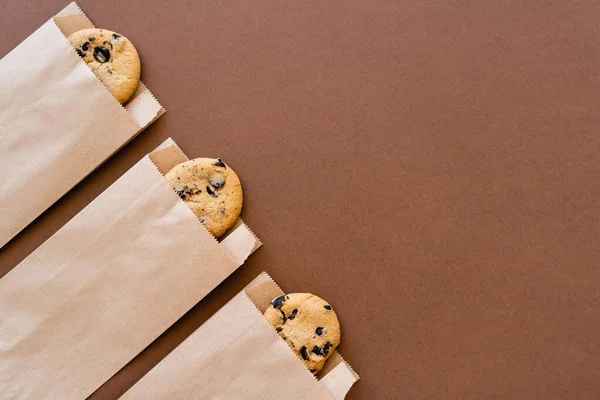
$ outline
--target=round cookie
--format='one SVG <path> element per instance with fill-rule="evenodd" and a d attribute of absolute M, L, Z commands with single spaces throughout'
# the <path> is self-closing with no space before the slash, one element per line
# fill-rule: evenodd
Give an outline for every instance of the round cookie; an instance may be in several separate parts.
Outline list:
<path fill-rule="evenodd" d="M 138 53 L 132 43 L 126 38 L 114 32 L 108 30 L 92 28 L 78 31 L 70 35 L 68 39 L 79 55 L 88 65 L 113 96 L 121 103 L 125 103 L 132 95 L 139 84 L 141 67 Z"/>
<path fill-rule="evenodd" d="M 220 159 L 204 158 L 198 158 L 178 164 L 165 175 L 166 179 L 180 197 L 205 226 L 210 233 L 216 237 L 222 236 L 227 229 L 231 228 L 239 217 L 243 203 L 243 195 L 241 183 L 235 172 Z"/>
<path fill-rule="evenodd" d="M 305 363 L 312 374 L 318 373 L 340 343 L 341 333 L 339 321 L 335 312 L 326 301 L 310 293 L 293 293 L 275 298 L 267 309 L 264 314 L 269 323 L 275 327 L 280 336 L 286 340 L 291 347 Z"/>

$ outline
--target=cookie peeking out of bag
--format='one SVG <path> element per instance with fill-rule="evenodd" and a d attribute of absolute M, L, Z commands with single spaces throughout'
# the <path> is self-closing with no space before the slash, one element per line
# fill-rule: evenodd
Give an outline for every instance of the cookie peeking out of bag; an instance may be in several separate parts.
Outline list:
<path fill-rule="evenodd" d="M 135 47 L 126 37 L 111 31 L 103 29 L 92 28 L 78 31 L 72 34 L 67 38 L 78 54 L 114 97 L 122 104 L 128 101 L 135 91 L 140 81 L 141 66 L 139 56 Z"/>
<path fill-rule="evenodd" d="M 264 312 L 264 316 L 268 321 L 303 361 L 309 370 L 315 375 L 324 368 L 325 363 L 339 345 L 341 341 L 341 331 L 339 321 L 335 312 L 329 303 L 319 297 L 309 293 L 292 293 L 275 298 Z"/>
<path fill-rule="evenodd" d="M 243 203 L 243 193 L 241 183 L 236 173 L 220 159 L 204 158 L 198 158 L 178 164 L 169 171 L 165 174 L 165 178 L 175 191 L 212 235 L 218 238 L 234 225 L 240 215 Z"/>

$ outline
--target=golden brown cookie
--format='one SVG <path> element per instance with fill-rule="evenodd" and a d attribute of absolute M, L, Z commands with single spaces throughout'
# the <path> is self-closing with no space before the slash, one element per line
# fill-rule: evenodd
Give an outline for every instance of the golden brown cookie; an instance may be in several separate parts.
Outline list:
<path fill-rule="evenodd" d="M 240 214 L 243 203 L 243 195 L 241 183 L 235 172 L 220 159 L 204 158 L 198 158 L 178 164 L 164 176 L 181 198 L 204 225 L 213 236 L 218 237 L 223 235 L 225 231 L 234 225 Z"/>
<path fill-rule="evenodd" d="M 113 96 L 121 103 L 125 103 L 134 93 L 140 81 L 141 66 L 139 56 L 133 44 L 126 38 L 114 32 L 103 29 L 92 28 L 78 31 L 70 35 L 68 39 L 79 55 L 88 65 Z"/>
<path fill-rule="evenodd" d="M 273 325 L 281 337 L 285 339 L 293 350 L 297 353 L 313 374 L 318 373 L 323 367 L 326 361 L 333 353 L 340 343 L 341 339 L 341 331 L 339 321 L 335 312 L 326 301 L 310 293 L 293 293 L 275 298 L 263 314 L 272 326 Z"/>

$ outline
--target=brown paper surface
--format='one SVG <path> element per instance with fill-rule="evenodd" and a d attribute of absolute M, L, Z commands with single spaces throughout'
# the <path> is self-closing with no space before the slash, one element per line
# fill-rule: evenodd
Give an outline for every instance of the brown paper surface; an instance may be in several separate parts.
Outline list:
<path fill-rule="evenodd" d="M 63 195 L 165 111 L 142 82 L 131 100 L 123 107 L 114 98 L 75 52 L 65 37 L 75 31 L 93 26 L 76 4 L 72 3 L 54 18 L 45 23 L 0 61 L 0 161 L 0 248 Z M 31 188 L 35 188 L 35 195 L 24 195 L 31 192 Z M 31 54 L 36 54 L 35 63 L 31 59 Z"/>
<path fill-rule="evenodd" d="M 93 400 L 115 400 L 264 269 L 285 289 L 326 295 L 340 316 L 344 331 L 340 352 L 361 375 L 348 394 L 347 400 L 573 400 L 600 400 L 600 197 L 600 34 L 600 3 L 595 0 L 551 1 L 394 1 L 384 0 L 282 1 L 264 0 L 225 2 L 142 0 L 76 0 L 96 24 L 128 32 L 144 59 L 144 83 L 157 94 L 169 112 L 0 250 L 0 275 L 6 274 L 149 151 L 171 135 L 188 154 L 220 157 L 239 173 L 244 187 L 244 218 L 269 247 L 258 251 L 196 308 L 91 396 Z M 1 11 L 0 59 L 70 0 L 5 0 Z"/>
<path fill-rule="evenodd" d="M 146 156 L 32 254 L 0 280 L 0 399 L 36 399 L 43 398 L 82 399 L 89 395 L 127 363 L 243 263 L 260 242 L 245 225 L 241 224 L 220 243 L 215 240 L 174 192 L 152 162 L 151 157 L 163 166 L 186 156 L 169 140 L 163 144 L 164 150 Z"/>
<path fill-rule="evenodd" d="M 323 371 L 319 380 L 315 379 L 302 362 L 279 336 L 262 315 L 262 311 L 268 306 L 269 301 L 284 293 L 266 273 L 262 273 L 241 292 L 216 313 L 120 398 L 124 400 L 143 399 L 283 399 L 298 400 L 311 399 L 342 400 L 352 385 L 358 380 L 358 376 L 337 352 L 327 363 L 327 369 Z"/>

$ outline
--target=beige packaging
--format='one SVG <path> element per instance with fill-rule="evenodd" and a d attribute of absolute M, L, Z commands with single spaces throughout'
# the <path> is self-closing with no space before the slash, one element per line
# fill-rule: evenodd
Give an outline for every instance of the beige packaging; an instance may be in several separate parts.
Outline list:
<path fill-rule="evenodd" d="M 263 272 L 176 348 L 121 397 L 120 400 L 176 400 L 231 399 L 342 400 L 359 377 L 336 351 L 316 378 L 310 373 L 304 364 L 262 315 L 272 299 L 284 294 L 274 281 Z"/>
<path fill-rule="evenodd" d="M 75 3 L 71 4 L 44 24 L 8 54 L 0 62 L 0 190 L 0 248 L 55 202 L 124 145 L 166 111 L 142 82 L 125 107 L 116 100 L 75 52 L 66 37 L 77 30 L 94 27 Z"/>
<path fill-rule="evenodd" d="M 155 151 L 141 160 L 41 246 L 0 280 L 0 399 L 84 399 L 110 378 L 242 264 L 261 244 L 248 227 L 241 221 L 219 242 L 209 233 L 164 179 L 163 174 L 175 165 L 188 159 L 170 138 Z"/>

